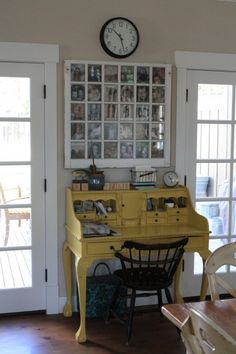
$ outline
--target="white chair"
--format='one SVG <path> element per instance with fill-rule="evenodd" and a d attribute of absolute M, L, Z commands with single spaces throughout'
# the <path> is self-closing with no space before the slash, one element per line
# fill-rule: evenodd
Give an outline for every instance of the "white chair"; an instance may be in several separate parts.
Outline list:
<path fill-rule="evenodd" d="M 236 242 L 233 242 L 220 247 L 213 252 L 208 258 L 205 263 L 205 271 L 207 275 L 209 284 L 209 288 L 212 300 L 216 300 L 219 299 L 219 293 L 217 290 L 217 285 L 218 285 L 229 293 L 231 296 L 236 297 L 236 287 L 234 288 L 224 280 L 221 278 L 219 272 L 217 275 L 216 273 L 218 269 L 225 265 L 231 265 L 236 267 Z"/>
<path fill-rule="evenodd" d="M 191 309 L 190 314 L 182 326 L 181 331 L 182 337 L 188 354 L 236 354 L 236 342 L 233 338 L 214 322 L 212 320 L 200 313 L 195 310 Z"/>
<path fill-rule="evenodd" d="M 9 208 L 4 208 L 6 229 L 5 230 L 5 235 L 4 246 L 7 246 L 8 242 L 10 225 L 10 221 L 12 220 L 16 220 L 18 221 L 18 225 L 20 228 L 21 224 L 21 220 L 29 220 L 31 216 L 29 208 L 25 208 L 21 207 L 17 208 L 15 207 L 11 207 L 11 205 L 13 205 L 22 202 L 26 200 L 29 202 L 30 201 L 28 197 L 22 197 L 21 190 L 22 189 L 18 186 L 13 187 L 5 189 L 0 183 L 0 203 L 4 204 L 9 206 Z"/>

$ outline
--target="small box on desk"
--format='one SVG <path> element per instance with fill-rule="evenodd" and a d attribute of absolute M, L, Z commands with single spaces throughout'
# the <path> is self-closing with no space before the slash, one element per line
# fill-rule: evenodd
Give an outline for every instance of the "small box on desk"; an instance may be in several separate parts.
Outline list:
<path fill-rule="evenodd" d="M 75 191 L 87 191 L 88 189 L 88 182 L 86 181 L 87 182 L 81 181 L 73 181 L 72 184 L 72 190 Z"/>
<path fill-rule="evenodd" d="M 126 190 L 130 189 L 130 183 L 128 182 L 106 182 L 103 189 L 106 190 Z"/>

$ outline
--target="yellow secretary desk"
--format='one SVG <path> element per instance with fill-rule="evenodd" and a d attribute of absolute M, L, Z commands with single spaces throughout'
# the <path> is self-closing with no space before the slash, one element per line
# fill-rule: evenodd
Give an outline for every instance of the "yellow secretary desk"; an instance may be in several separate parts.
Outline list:
<path fill-rule="evenodd" d="M 144 190 L 86 191 L 73 191 L 67 188 L 67 208 L 66 223 L 67 237 L 64 243 L 63 255 L 67 295 L 67 301 L 64 308 L 64 316 L 72 316 L 72 271 L 71 267 L 72 253 L 76 256 L 76 276 L 78 285 L 80 302 L 80 326 L 76 334 L 76 340 L 81 343 L 86 341 L 86 320 L 85 316 L 86 304 L 86 282 L 87 270 L 94 261 L 100 259 L 110 259 L 114 257 L 114 250 L 120 250 L 125 240 L 135 240 L 139 242 L 150 243 L 173 241 L 184 236 L 189 237 L 189 241 L 186 247 L 186 252 L 198 252 L 204 263 L 210 252 L 208 248 L 209 238 L 208 220 L 194 210 L 187 187 L 181 186 L 172 188 L 159 188 Z M 110 226 L 116 233 L 115 235 L 87 237 L 83 236 L 81 221 L 99 221 Z M 183 301 L 179 289 L 180 266 L 176 276 L 175 294 L 177 303 Z M 207 279 L 203 273 L 201 289 L 201 301 L 205 297 L 207 289 Z M 97 215 L 95 205 L 99 201 L 107 212 L 105 214 Z"/>

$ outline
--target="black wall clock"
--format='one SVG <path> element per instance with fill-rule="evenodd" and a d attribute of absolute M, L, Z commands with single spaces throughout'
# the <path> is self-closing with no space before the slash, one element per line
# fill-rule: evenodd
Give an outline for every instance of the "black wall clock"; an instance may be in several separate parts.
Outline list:
<path fill-rule="evenodd" d="M 102 27 L 100 33 L 100 40 L 102 47 L 106 53 L 113 57 L 118 58 L 125 58 L 133 54 L 137 47 L 139 43 L 139 33 L 137 27 L 128 19 L 121 17 L 116 17 L 108 20 Z"/>

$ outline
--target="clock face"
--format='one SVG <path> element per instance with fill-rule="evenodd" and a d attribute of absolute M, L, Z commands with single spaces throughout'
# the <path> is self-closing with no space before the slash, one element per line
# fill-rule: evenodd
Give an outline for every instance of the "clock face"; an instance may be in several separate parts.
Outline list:
<path fill-rule="evenodd" d="M 135 25 L 129 20 L 121 17 L 117 17 L 109 20 L 104 24 L 100 32 L 100 38 L 101 44 L 106 53 L 113 57 L 118 58 L 123 58 L 127 57 L 133 53 L 136 49 L 138 45 L 139 41 L 139 34 L 137 29 Z"/>
<path fill-rule="evenodd" d="M 164 173 L 163 180 L 164 184 L 168 187 L 173 187 L 177 185 L 179 181 L 178 176 L 175 172 L 171 171 Z"/>

